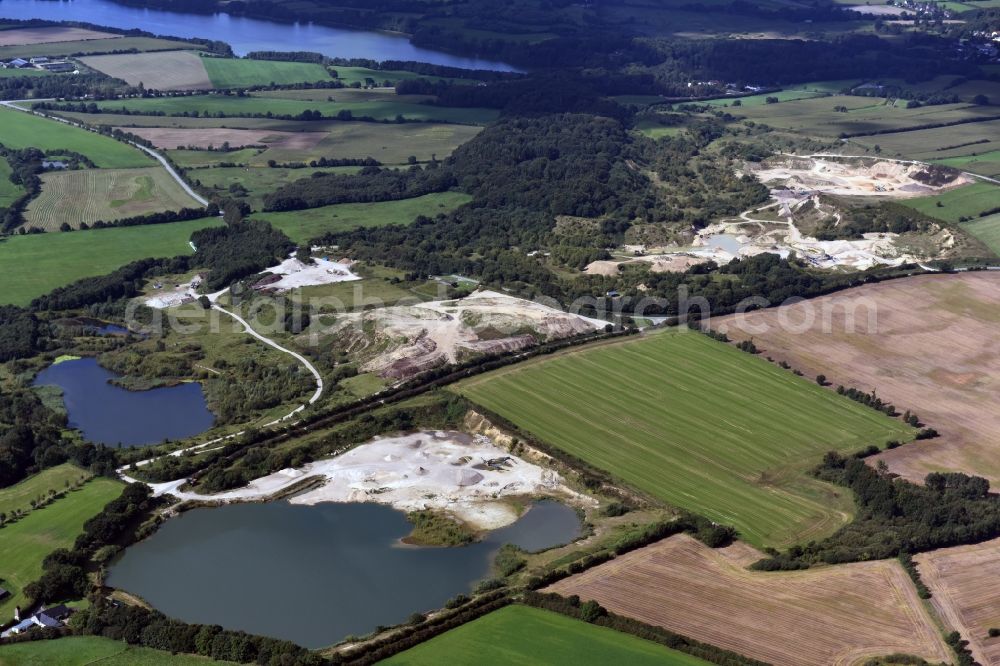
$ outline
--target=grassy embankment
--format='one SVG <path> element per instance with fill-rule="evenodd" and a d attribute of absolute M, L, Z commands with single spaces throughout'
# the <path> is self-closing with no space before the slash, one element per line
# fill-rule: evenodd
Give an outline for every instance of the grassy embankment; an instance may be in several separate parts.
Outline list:
<path fill-rule="evenodd" d="M 671 330 L 616 344 L 585 348 L 489 373 L 458 384 L 454 390 L 500 414 L 534 436 L 577 457 L 657 499 L 736 527 L 744 539 L 758 546 L 784 546 L 829 535 L 851 518 L 854 503 L 845 491 L 813 480 L 806 472 L 829 450 L 848 452 L 893 440 L 908 441 L 915 435 L 910 427 L 755 357 L 696 333 Z"/>

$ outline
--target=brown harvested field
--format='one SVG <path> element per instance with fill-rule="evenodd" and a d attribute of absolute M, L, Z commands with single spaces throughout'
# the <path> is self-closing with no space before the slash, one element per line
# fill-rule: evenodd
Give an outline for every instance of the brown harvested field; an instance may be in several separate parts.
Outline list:
<path fill-rule="evenodd" d="M 201 59 L 197 54 L 186 51 L 168 51 L 164 52 L 90 56 L 81 58 L 81 62 L 92 68 L 111 76 L 125 80 L 129 84 L 135 86 L 141 83 L 148 89 L 165 91 L 178 90 L 205 90 L 214 88 Z"/>
<path fill-rule="evenodd" d="M 191 146 L 200 148 L 219 147 L 227 141 L 233 149 L 246 146 L 266 145 L 271 148 L 286 150 L 309 150 L 328 136 L 326 132 L 294 132 L 216 128 L 194 129 L 166 128 L 123 128 L 116 128 L 135 134 L 152 142 L 156 148 L 175 149 Z"/>
<path fill-rule="evenodd" d="M 430 160 L 433 154 L 439 159 L 447 157 L 455 148 L 474 137 L 483 127 L 440 123 L 417 123 L 389 124 L 355 121 L 293 121 L 262 118 L 195 118 L 61 112 L 55 115 L 86 124 L 107 124 L 133 132 L 140 128 L 227 129 L 266 130 L 270 133 L 287 132 L 305 133 L 320 132 L 327 133 L 323 139 L 308 150 L 286 150 L 275 147 L 261 154 L 251 163 L 255 166 L 266 165 L 268 159 L 274 159 L 279 162 L 307 161 L 322 158 L 359 158 L 372 157 L 385 164 L 405 164 L 411 154 L 421 161 Z"/>
<path fill-rule="evenodd" d="M 40 27 L 36 28 L 22 28 L 7 30 L 0 30 L 0 47 L 74 41 L 86 41 L 98 39 L 118 38 L 122 36 L 113 33 L 101 32 L 87 29 L 70 27 Z"/>
<path fill-rule="evenodd" d="M 819 666 L 860 664 L 870 657 L 895 653 L 913 654 L 933 662 L 951 662 L 951 655 L 906 573 L 895 559 L 851 564 L 793 572 L 765 573 L 748 571 L 744 567 L 762 555 L 742 542 L 715 551 L 686 535 L 676 535 L 561 581 L 546 589 L 566 596 L 575 594 L 584 600 L 595 600 L 610 611 L 669 629 L 683 635 L 781 666 Z"/>
<path fill-rule="evenodd" d="M 914 556 L 922 580 L 932 591 L 931 603 L 949 629 L 959 631 L 964 639 L 969 640 L 969 647 L 978 662 L 985 665 L 1000 665 L 1000 637 L 990 638 L 987 633 L 990 628 L 1000 627 L 1000 538 L 983 543 L 938 550 Z"/>
<path fill-rule="evenodd" d="M 1000 485 L 1000 340 L 995 336 L 1000 319 L 1000 272 L 971 272 L 951 275 L 923 275 L 868 285 L 788 306 L 714 319 L 711 325 L 735 340 L 752 339 L 762 355 L 785 361 L 809 376 L 825 374 L 833 386 L 840 384 L 876 394 L 902 410 L 911 410 L 942 435 L 938 438 L 915 442 L 880 454 L 892 471 L 918 483 L 931 471 L 958 471 L 987 477 L 994 486 Z M 849 325 L 853 313 L 853 331 Z"/>

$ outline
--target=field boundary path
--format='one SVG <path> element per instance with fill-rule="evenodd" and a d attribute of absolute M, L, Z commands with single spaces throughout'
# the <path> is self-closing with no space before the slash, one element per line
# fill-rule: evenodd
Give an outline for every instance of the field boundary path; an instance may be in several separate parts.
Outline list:
<path fill-rule="evenodd" d="M 181 187 L 186 193 L 203 207 L 207 207 L 209 203 L 205 198 L 196 193 L 161 154 L 147 147 L 128 140 L 120 140 L 146 153 L 159 162 L 168 173 Z M 52 116 L 19 106 L 20 103 L 32 103 L 44 101 L 52 101 L 52 99 L 32 99 L 28 100 L 14 100 L 0 101 L 0 106 L 59 122 L 87 131 L 94 132 L 90 127 L 62 118 Z"/>

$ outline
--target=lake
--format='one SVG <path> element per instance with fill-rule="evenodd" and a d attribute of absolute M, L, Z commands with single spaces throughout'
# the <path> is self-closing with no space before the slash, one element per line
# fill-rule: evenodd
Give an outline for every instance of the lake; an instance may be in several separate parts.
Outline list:
<path fill-rule="evenodd" d="M 211 624 L 289 640 L 311 649 L 330 645 L 351 634 L 364 635 L 379 626 L 403 622 L 413 613 L 437 609 L 457 594 L 470 592 L 475 582 L 488 576 L 494 555 L 503 543 L 513 543 L 531 551 L 570 542 L 580 534 L 580 521 L 573 508 L 548 500 L 535 503 L 514 525 L 489 533 L 483 542 L 456 548 L 411 547 L 399 543 L 412 529 L 404 514 L 379 503 L 295 505 L 282 501 L 194 509 L 166 522 L 148 539 L 127 549 L 121 559 L 111 567 L 108 584 L 138 595 L 165 614 L 189 622 Z"/>
<path fill-rule="evenodd" d="M 510 71 L 516 69 L 501 62 L 459 56 L 415 46 L 403 35 L 322 26 L 310 23 L 287 24 L 233 16 L 226 14 L 195 14 L 130 7 L 116 4 L 107 0 L 0 0 L 0 18 L 28 20 L 78 21 L 122 29 L 141 29 L 155 34 L 185 38 L 199 37 L 227 42 L 237 55 L 266 50 L 319 52 L 330 57 L 417 61 L 462 68 Z"/>
<path fill-rule="evenodd" d="M 34 382 L 36 386 L 54 385 L 61 388 L 71 427 L 79 429 L 89 441 L 111 445 L 140 446 L 159 443 L 166 439 L 177 440 L 200 434 L 212 426 L 215 417 L 208 409 L 201 385 L 195 382 L 143 391 L 128 391 L 109 382 L 119 376 L 100 366 L 95 358 L 84 358 L 55 364 L 39 373 Z"/>

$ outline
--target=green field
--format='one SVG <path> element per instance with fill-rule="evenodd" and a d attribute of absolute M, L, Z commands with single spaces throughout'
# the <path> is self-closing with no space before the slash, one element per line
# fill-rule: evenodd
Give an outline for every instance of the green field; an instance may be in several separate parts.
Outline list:
<path fill-rule="evenodd" d="M 977 219 L 971 222 L 963 223 L 961 227 L 968 232 L 981 241 L 995 253 L 1000 255 L 1000 213 Z"/>
<path fill-rule="evenodd" d="M 0 513 L 11 515 L 16 510 L 27 512 L 32 510 L 31 501 L 48 495 L 49 491 L 63 491 L 71 484 L 78 482 L 82 478 L 90 478 L 92 474 L 69 463 L 46 469 L 26 479 L 15 485 L 0 490 Z"/>
<path fill-rule="evenodd" d="M 645 119 L 635 123 L 635 129 L 647 136 L 651 138 L 656 139 L 675 136 L 684 130 L 684 126 L 680 125 L 672 126 L 667 126 L 661 125 L 652 119 Z"/>
<path fill-rule="evenodd" d="M 980 153 L 934 160 L 935 163 L 953 167 L 963 170 L 991 177 L 995 177 L 1000 176 L 1000 150 L 993 150 Z"/>
<path fill-rule="evenodd" d="M 6 60 L 18 57 L 28 58 L 40 56 L 63 56 L 90 53 L 105 53 L 115 51 L 160 51 L 182 49 L 199 49 L 199 45 L 186 42 L 144 37 L 123 37 L 119 38 L 47 43 L 0 47 L 0 60 Z"/>
<path fill-rule="evenodd" d="M 529 433 L 578 457 L 658 499 L 736 527 L 744 539 L 756 545 L 783 546 L 828 535 L 849 519 L 853 509 L 849 495 L 804 474 L 827 450 L 854 451 L 872 444 L 882 446 L 888 441 L 913 439 L 912 428 L 753 356 L 694 332 L 670 330 L 635 340 L 589 347 L 548 359 L 522 364 L 460 383 L 455 390 L 515 423 Z"/>
<path fill-rule="evenodd" d="M 51 75 L 51 73 L 45 70 L 29 69 L 10 69 L 4 68 L 0 70 L 0 78 L 28 77 L 27 76 L 33 77 Z"/>
<path fill-rule="evenodd" d="M 270 113 L 283 116 L 296 116 L 306 111 L 319 111 L 324 117 L 333 118 L 343 111 L 349 111 L 356 117 L 369 117 L 379 120 L 394 120 L 398 115 L 410 120 L 447 122 L 467 124 L 485 124 L 498 118 L 499 111 L 491 109 L 438 107 L 428 105 L 394 101 L 320 102 L 267 97 L 265 93 L 256 93 L 246 97 L 220 94 L 156 98 L 141 98 L 96 102 L 100 108 L 113 111 L 124 108 L 131 111 L 148 112 L 154 111 L 170 115 L 196 112 L 201 115 L 222 113 L 228 116 L 241 116 Z"/>
<path fill-rule="evenodd" d="M 437 666 L 441 664 L 477 664 L 481 666 L 505 666 L 513 664 L 572 664 L 576 666 L 602 666 L 608 664 L 683 666 L 703 666 L 708 662 L 645 640 L 548 611 L 519 605 L 513 605 L 502 608 L 429 640 L 382 662 L 388 666 Z"/>
<path fill-rule="evenodd" d="M 42 192 L 29 203 L 25 215 L 25 225 L 55 232 L 65 223 L 76 229 L 82 223 L 92 224 L 99 220 L 107 222 L 158 212 L 175 211 L 187 208 L 201 208 L 200 204 L 188 195 L 164 168 L 157 166 L 135 169 L 90 169 L 70 171 L 58 171 L 42 174 Z"/>
<path fill-rule="evenodd" d="M 245 164 L 265 150 L 258 148 L 245 148 L 229 151 L 187 150 L 181 149 L 164 151 L 174 163 L 177 166 L 185 168 L 213 166 L 223 163 Z M 200 179 L 205 175 L 199 172 L 190 174 L 191 179 Z"/>
<path fill-rule="evenodd" d="M 21 235 L 0 239 L 0 281 L 5 287 L 0 293 L 0 304 L 26 305 L 34 298 L 79 279 L 106 274 L 130 262 L 147 257 L 169 257 L 192 253 L 188 241 L 193 231 L 222 223 L 216 217 L 195 220 L 163 224 L 80 231 L 68 233 Z"/>
<path fill-rule="evenodd" d="M 244 187 L 250 194 L 244 198 L 256 211 L 261 209 L 264 195 L 274 191 L 281 186 L 299 179 L 308 178 L 314 173 L 343 173 L 348 174 L 357 173 L 362 167 L 346 166 L 342 167 L 306 168 L 295 169 L 260 167 L 220 167 L 208 169 L 200 169 L 190 174 L 192 178 L 197 179 L 204 187 L 213 188 L 222 196 L 237 196 L 229 193 L 229 187 L 234 184 Z M 213 154 L 209 151 L 187 151 L 191 153 Z"/>
<path fill-rule="evenodd" d="M 120 494 L 122 486 L 120 482 L 101 477 L 93 479 L 79 489 L 70 491 L 66 496 L 45 507 L 31 511 L 27 516 L 0 529 L 0 579 L 3 585 L 12 595 L 0 603 L 0 617 L 7 619 L 17 605 L 24 607 L 27 602 L 22 589 L 42 575 L 42 559 L 55 549 L 71 547 L 86 521 L 101 511 L 105 505 Z"/>
<path fill-rule="evenodd" d="M 154 164 L 151 159 L 137 149 L 113 139 L 57 121 L 21 112 L 4 108 L 0 110 L 0 143 L 9 148 L 18 149 L 33 147 L 43 150 L 67 149 L 86 155 L 99 167 L 115 168 L 145 167 Z"/>
<path fill-rule="evenodd" d="M 141 647 L 131 646 L 124 642 L 95 636 L 72 636 L 54 640 L 47 640 L 0 646 L 0 666 L 83 666 L 97 664 L 104 666 L 203 666 L 214 664 L 228 664 L 233 662 L 221 662 L 194 655 L 177 654 Z"/>
<path fill-rule="evenodd" d="M 976 218 L 983 212 L 1000 208 L 1000 186 L 984 182 L 979 182 L 950 190 L 937 195 L 901 200 L 900 203 L 917 210 L 925 214 L 948 222 L 955 223 L 959 222 L 960 218 Z"/>
<path fill-rule="evenodd" d="M 995 148 L 995 142 L 981 142 L 989 137 L 996 136 L 1000 129 L 1000 120 L 970 123 L 938 128 L 852 138 L 850 142 L 872 149 L 877 145 L 881 147 L 881 154 L 886 156 L 901 157 L 926 161 L 937 161 L 947 158 L 971 156 L 975 153 L 987 153 Z"/>
<path fill-rule="evenodd" d="M 463 84 L 476 84 L 475 80 L 471 79 L 444 77 L 427 76 L 408 71 L 394 70 L 375 70 L 363 67 L 335 66 L 330 69 L 336 78 L 347 84 L 356 83 L 365 84 L 368 78 L 374 81 L 380 86 L 387 82 L 392 85 L 399 81 L 423 78 L 433 81 L 444 81 Z"/>
<path fill-rule="evenodd" d="M 767 98 L 777 98 L 779 102 L 783 102 L 813 98 L 818 96 L 822 96 L 823 93 L 805 90 L 782 90 L 782 91 L 739 97 L 729 97 L 710 100 L 703 103 L 712 106 L 732 107 L 737 100 L 741 103 L 736 108 L 742 107 L 749 108 L 768 105 Z"/>
<path fill-rule="evenodd" d="M 833 95 L 785 102 L 776 104 L 745 107 L 737 114 L 777 129 L 785 129 L 810 135 L 836 138 L 842 134 L 853 134 L 919 127 L 923 125 L 990 118 L 998 115 L 997 108 L 986 106 L 976 106 L 962 103 L 930 106 L 908 109 L 901 103 L 894 106 L 887 105 L 884 99 L 841 95 Z M 868 136 L 863 138 L 881 144 L 884 136 Z M 838 112 L 833 109 L 838 106 L 846 107 L 848 112 Z"/>
<path fill-rule="evenodd" d="M 212 83 L 217 88 L 235 88 L 274 84 L 284 85 L 331 80 L 330 75 L 321 64 L 309 63 L 207 57 L 202 57 L 202 61 Z"/>
<path fill-rule="evenodd" d="M 419 215 L 432 217 L 440 213 L 446 213 L 471 200 L 469 195 L 453 192 L 443 192 L 403 200 L 372 203 L 340 204 L 298 211 L 271 213 L 256 213 L 251 217 L 265 220 L 283 231 L 295 242 L 305 242 L 325 233 L 351 230 L 358 227 L 377 227 L 392 224 L 408 225 Z"/>
<path fill-rule="evenodd" d="M 11 182 L 10 178 L 12 170 L 8 162 L 0 157 L 0 208 L 8 207 L 12 203 L 25 192 L 22 187 Z"/>

